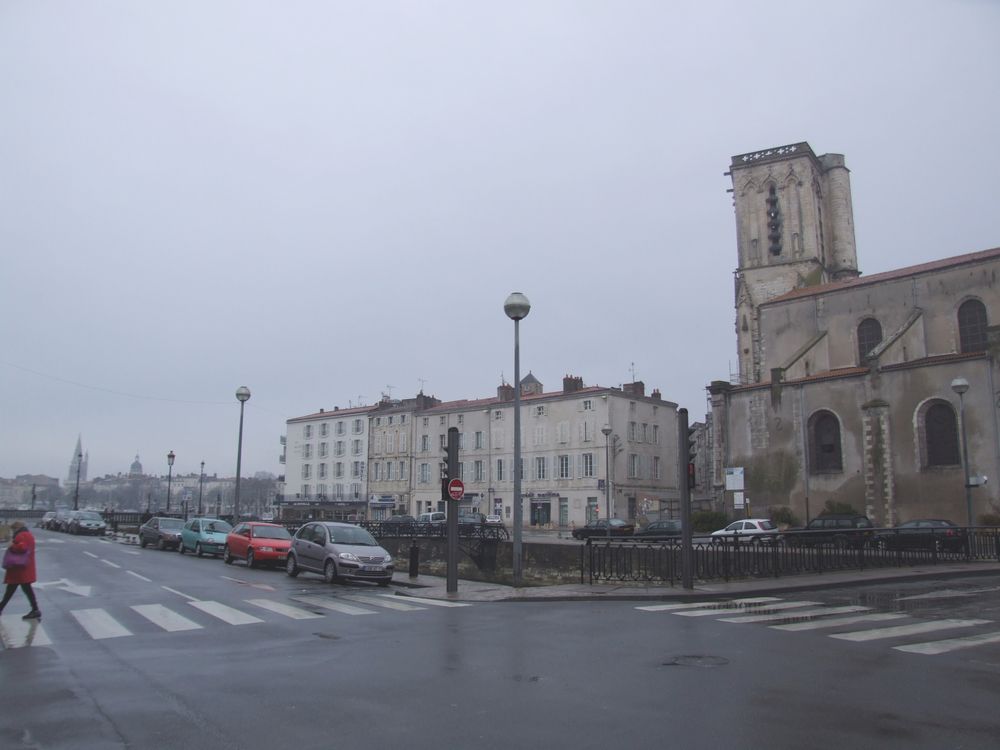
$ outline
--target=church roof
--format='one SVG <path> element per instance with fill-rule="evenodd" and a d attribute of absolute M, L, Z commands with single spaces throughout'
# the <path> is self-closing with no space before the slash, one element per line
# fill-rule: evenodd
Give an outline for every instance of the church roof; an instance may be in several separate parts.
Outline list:
<path fill-rule="evenodd" d="M 967 264 L 972 264 L 1000 257 L 1000 247 L 947 258 L 862 277 L 819 285 L 799 288 L 767 301 L 761 304 L 770 304 L 851 289 L 946 269 Z"/>
<path fill-rule="evenodd" d="M 530 372 L 521 380 L 521 385 L 528 384 L 541 384 L 539 380 Z"/>

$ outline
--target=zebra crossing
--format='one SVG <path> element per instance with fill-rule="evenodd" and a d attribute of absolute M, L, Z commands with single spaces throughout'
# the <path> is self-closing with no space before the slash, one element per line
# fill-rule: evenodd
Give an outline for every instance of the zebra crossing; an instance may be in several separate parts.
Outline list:
<path fill-rule="evenodd" d="M 937 655 L 992 644 L 1000 643 L 1000 630 L 955 636 L 955 632 L 971 628 L 985 628 L 996 624 L 991 620 L 971 618 L 916 619 L 909 614 L 900 612 L 875 612 L 869 607 L 858 605 L 833 606 L 807 600 L 785 601 L 777 597 L 754 597 L 719 601 L 708 601 L 637 606 L 636 610 L 654 613 L 665 613 L 682 617 L 713 617 L 716 621 L 733 624 L 760 624 L 777 631 L 790 632 L 824 631 L 827 637 L 847 642 L 859 643 L 895 640 L 920 639 L 932 634 L 943 634 L 939 640 L 921 640 L 891 646 L 895 651 L 925 655 Z"/>
<path fill-rule="evenodd" d="M 362 594 L 332 597 L 302 595 L 289 597 L 293 603 L 264 598 L 245 599 L 236 606 L 216 601 L 187 598 L 186 602 L 169 606 L 158 603 L 132 605 L 119 612 L 97 607 L 87 607 L 69 610 L 71 619 L 85 636 L 93 640 L 102 640 L 131 637 L 151 624 L 160 632 L 179 632 L 200 630 L 222 623 L 232 626 L 250 626 L 271 621 L 320 619 L 329 616 L 351 616 L 376 615 L 387 612 L 414 613 L 436 607 L 466 607 L 472 604 L 414 597 L 397 597 L 391 593 L 366 595 Z M 23 621 L 20 615 L 0 615 L 0 645 L 4 649 L 45 646 L 53 645 L 52 637 L 40 621 Z"/>

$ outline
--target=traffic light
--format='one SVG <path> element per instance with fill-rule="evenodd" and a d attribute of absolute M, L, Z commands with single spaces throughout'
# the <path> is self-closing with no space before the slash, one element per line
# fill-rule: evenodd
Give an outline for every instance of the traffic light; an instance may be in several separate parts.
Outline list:
<path fill-rule="evenodd" d="M 441 471 L 442 500 L 447 500 L 449 497 L 447 488 L 449 481 L 453 478 L 458 478 L 458 467 L 459 433 L 458 428 L 452 426 L 448 431 L 446 441 L 445 452 L 442 458 Z"/>

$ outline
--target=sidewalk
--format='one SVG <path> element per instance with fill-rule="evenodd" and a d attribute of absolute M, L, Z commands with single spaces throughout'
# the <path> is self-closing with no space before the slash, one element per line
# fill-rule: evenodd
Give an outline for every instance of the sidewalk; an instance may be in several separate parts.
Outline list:
<path fill-rule="evenodd" d="M 396 572 L 393 582 L 397 595 L 428 598 L 460 602 L 530 601 L 689 601 L 748 597 L 817 589 L 974 576 L 994 576 L 1000 579 L 1000 563 L 959 563 L 941 565 L 849 571 L 730 581 L 696 581 L 692 590 L 666 584 L 616 584 L 612 583 L 570 584 L 517 588 L 500 584 L 459 580 L 457 593 L 447 593 L 446 578 L 424 575 L 412 579 L 404 572 Z"/>

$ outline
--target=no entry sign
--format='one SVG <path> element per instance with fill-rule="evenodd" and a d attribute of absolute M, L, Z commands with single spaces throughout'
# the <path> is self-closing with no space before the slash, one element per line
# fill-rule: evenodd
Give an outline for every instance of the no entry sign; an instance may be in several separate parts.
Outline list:
<path fill-rule="evenodd" d="M 464 495 L 465 488 L 464 487 L 464 483 L 458 477 L 450 480 L 447 487 L 450 498 L 454 500 L 461 500 Z"/>

